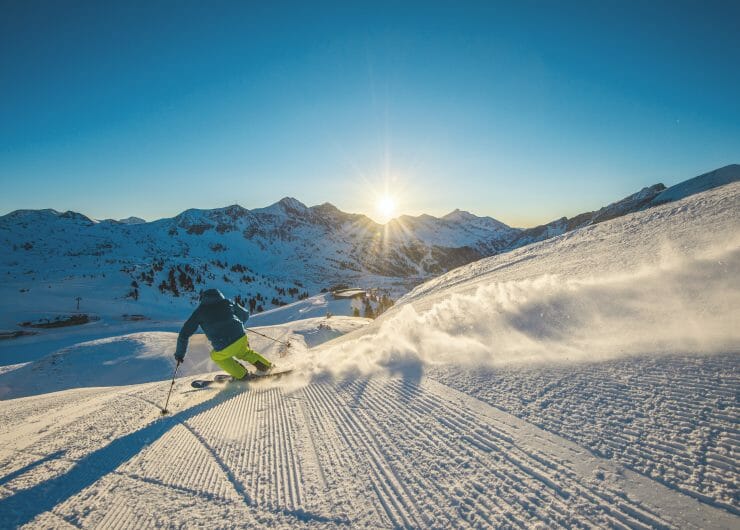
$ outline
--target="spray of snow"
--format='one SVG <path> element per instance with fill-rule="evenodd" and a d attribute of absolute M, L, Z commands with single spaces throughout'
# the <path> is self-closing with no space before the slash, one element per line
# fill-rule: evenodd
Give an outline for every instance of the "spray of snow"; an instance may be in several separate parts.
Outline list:
<path fill-rule="evenodd" d="M 740 285 L 740 247 L 736 244 L 727 244 L 704 253 L 701 258 L 689 258 L 665 245 L 658 259 L 631 272 L 575 279 L 549 274 L 523 280 L 483 283 L 472 289 L 456 288 L 428 303 L 409 303 L 397 308 L 362 335 L 317 350 L 306 358 L 306 371 L 315 376 L 386 370 L 393 372 L 419 371 L 425 365 L 445 363 L 487 365 L 552 361 L 588 361 L 643 354 L 692 353 L 707 354 L 739 350 L 740 341 Z"/>

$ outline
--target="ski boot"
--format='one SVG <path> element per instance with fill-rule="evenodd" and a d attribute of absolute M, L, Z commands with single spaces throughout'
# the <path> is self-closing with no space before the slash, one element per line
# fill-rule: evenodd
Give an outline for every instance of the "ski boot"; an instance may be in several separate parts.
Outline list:
<path fill-rule="evenodd" d="M 274 369 L 275 365 L 272 363 L 266 364 L 260 361 L 254 363 L 256 370 L 254 373 L 255 376 L 262 376 L 267 374 Z"/>

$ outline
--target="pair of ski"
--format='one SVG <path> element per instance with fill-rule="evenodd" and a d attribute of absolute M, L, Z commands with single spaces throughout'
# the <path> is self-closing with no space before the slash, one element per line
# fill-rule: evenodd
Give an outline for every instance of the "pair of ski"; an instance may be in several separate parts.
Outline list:
<path fill-rule="evenodd" d="M 236 379 L 229 375 L 225 374 L 217 374 L 213 379 L 207 380 L 195 380 L 191 382 L 191 386 L 195 388 L 205 388 L 215 384 L 237 382 L 247 382 L 276 377 L 283 376 L 292 372 L 294 368 L 289 368 L 281 370 L 273 371 L 261 374 L 247 373 L 243 379 Z"/>

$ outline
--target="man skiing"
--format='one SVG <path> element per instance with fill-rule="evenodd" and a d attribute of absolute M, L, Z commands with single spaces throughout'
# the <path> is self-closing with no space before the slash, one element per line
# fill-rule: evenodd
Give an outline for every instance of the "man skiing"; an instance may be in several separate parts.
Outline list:
<path fill-rule="evenodd" d="M 267 371 L 273 367 L 271 362 L 250 348 L 244 330 L 243 325 L 249 317 L 249 313 L 245 308 L 238 304 L 225 299 L 222 293 L 216 289 L 207 289 L 201 293 L 199 305 L 183 325 L 178 337 L 177 348 L 174 356 L 178 363 L 182 362 L 185 356 L 190 337 L 200 325 L 214 349 L 210 355 L 212 360 L 222 369 L 236 379 L 243 379 L 248 373 L 244 366 L 235 359 L 247 361 L 252 364 L 260 371 Z"/>

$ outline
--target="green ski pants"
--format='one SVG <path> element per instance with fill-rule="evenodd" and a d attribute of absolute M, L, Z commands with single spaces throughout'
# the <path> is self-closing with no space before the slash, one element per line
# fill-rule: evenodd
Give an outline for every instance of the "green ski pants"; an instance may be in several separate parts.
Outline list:
<path fill-rule="evenodd" d="M 210 353 L 211 358 L 219 367 L 230 375 L 237 379 L 242 379 L 247 372 L 243 365 L 236 361 L 235 359 L 243 360 L 253 364 L 259 363 L 268 368 L 271 366 L 271 362 L 249 347 L 248 340 L 245 335 L 222 350 L 218 351 L 215 350 Z"/>

